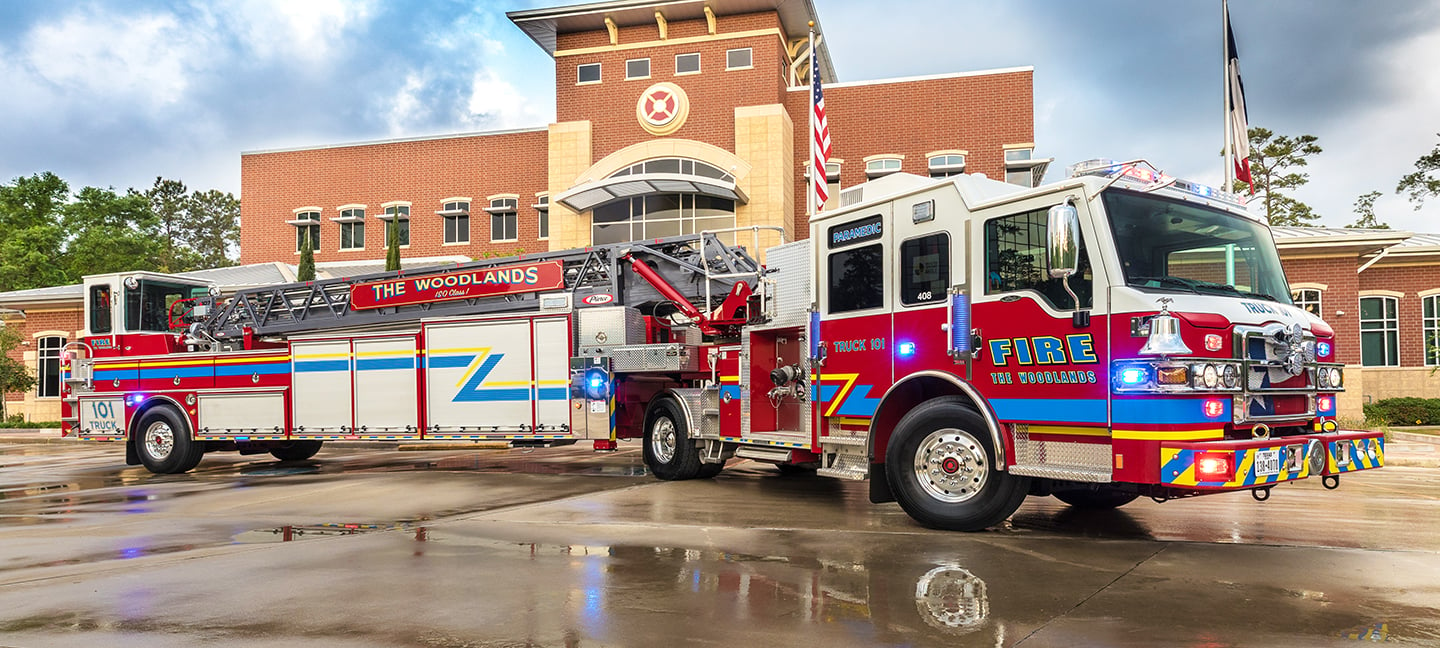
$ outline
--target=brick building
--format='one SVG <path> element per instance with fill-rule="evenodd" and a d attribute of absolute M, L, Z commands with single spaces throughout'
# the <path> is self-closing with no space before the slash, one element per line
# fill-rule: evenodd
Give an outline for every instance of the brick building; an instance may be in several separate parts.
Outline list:
<path fill-rule="evenodd" d="M 310 236 L 318 262 L 384 258 L 389 220 L 400 219 L 402 255 L 413 260 L 440 255 L 497 256 L 751 225 L 784 227 L 790 237 L 805 237 L 810 68 L 809 23 L 819 21 L 810 0 L 726 0 L 666 2 L 621 1 L 511 12 L 510 20 L 555 59 L 556 123 L 529 129 L 242 153 L 242 262 L 294 262 L 303 236 Z M 1023 68 L 858 82 L 838 82 L 822 37 L 816 51 L 834 146 L 827 174 L 835 201 L 841 188 L 896 171 L 924 174 L 982 173 L 1031 185 L 1043 174 L 1049 160 L 1034 158 L 1032 70 Z"/>

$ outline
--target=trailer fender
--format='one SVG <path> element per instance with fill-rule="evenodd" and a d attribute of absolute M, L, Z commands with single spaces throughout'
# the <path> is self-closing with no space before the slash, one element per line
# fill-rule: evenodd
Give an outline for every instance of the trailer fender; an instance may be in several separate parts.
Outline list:
<path fill-rule="evenodd" d="M 925 371 L 912 374 L 891 386 L 883 395 L 870 424 L 868 453 L 873 475 L 875 466 L 884 462 L 889 440 L 895 426 L 905 414 L 924 402 L 940 396 L 960 396 L 984 418 L 995 451 L 994 466 L 996 470 L 1005 471 L 1007 464 L 1006 447 L 997 418 L 985 400 L 971 384 L 952 373 L 939 371 Z"/>
<path fill-rule="evenodd" d="M 193 436 L 193 430 L 195 423 L 188 415 L 181 403 L 166 395 L 155 395 L 147 399 L 136 408 L 134 414 L 127 423 L 125 441 L 127 465 L 139 465 L 141 462 L 134 442 L 139 432 L 134 428 L 149 410 L 161 405 L 168 405 L 174 408 L 187 423 L 186 427 L 192 429 L 184 431 Z"/>

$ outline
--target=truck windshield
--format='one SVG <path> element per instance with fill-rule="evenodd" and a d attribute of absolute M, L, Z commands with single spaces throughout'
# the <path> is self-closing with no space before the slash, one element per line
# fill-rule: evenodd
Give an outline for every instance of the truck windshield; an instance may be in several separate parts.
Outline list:
<path fill-rule="evenodd" d="M 1157 196 L 1112 188 L 1102 194 L 1127 285 L 1154 291 L 1234 295 L 1291 304 L 1290 292 L 1270 232 L 1260 223 L 1224 211 Z"/>
<path fill-rule="evenodd" d="M 125 318 L 126 330 L 132 332 L 165 332 L 170 331 L 168 309 L 175 301 L 203 294 L 206 288 L 166 283 L 147 279 L 142 279 L 136 288 L 125 288 Z"/>

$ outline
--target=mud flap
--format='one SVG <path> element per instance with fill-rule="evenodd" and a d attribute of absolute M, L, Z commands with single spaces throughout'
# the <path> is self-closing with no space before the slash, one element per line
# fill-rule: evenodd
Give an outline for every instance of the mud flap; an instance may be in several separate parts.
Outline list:
<path fill-rule="evenodd" d="M 125 459 L 126 465 L 139 465 L 141 463 L 135 444 L 133 440 L 127 440 L 125 444 L 126 451 L 126 455 Z"/>
<path fill-rule="evenodd" d="M 869 499 L 871 503 L 884 503 L 896 501 L 889 484 L 884 463 L 871 463 L 870 467 L 869 490 Z"/>

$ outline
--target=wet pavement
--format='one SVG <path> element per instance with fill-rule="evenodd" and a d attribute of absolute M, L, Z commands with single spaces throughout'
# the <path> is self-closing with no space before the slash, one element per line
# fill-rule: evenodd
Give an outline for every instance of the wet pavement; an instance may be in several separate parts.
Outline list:
<path fill-rule="evenodd" d="M 327 449 L 311 461 L 283 464 L 262 456 L 212 455 L 192 474 L 160 477 L 124 464 L 118 446 L 0 445 L 0 646 L 659 646 L 686 645 L 955 646 L 1322 646 L 1377 642 L 1421 646 L 1440 644 L 1440 468 L 1400 467 L 1346 478 L 1337 492 L 1309 483 L 1279 487 L 1265 504 L 1240 493 L 1164 503 L 1137 501 L 1117 511 L 1084 513 L 1050 498 L 1031 498 L 1006 526 L 972 535 L 917 528 L 895 505 L 868 504 L 865 484 L 780 474 L 769 466 L 736 461 L 715 480 L 664 484 L 645 475 L 636 445 L 602 456 L 584 449 L 399 451 Z"/>

